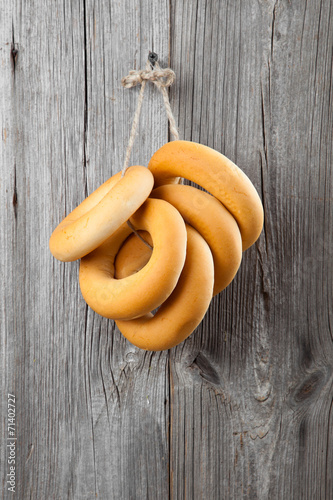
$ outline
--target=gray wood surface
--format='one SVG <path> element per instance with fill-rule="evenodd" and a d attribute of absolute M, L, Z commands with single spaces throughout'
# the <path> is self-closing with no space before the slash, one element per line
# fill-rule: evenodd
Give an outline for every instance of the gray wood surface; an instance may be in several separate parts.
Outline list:
<path fill-rule="evenodd" d="M 0 0 L 0 219 L 1 287 L 0 292 L 1 358 L 1 498 L 40 499 L 312 499 L 333 499 L 333 424 L 332 273 L 333 269 L 332 92 L 333 19 L 330 0 L 251 0 L 247 2 L 220 0 L 62 1 Z M 203 322 L 189 339 L 171 351 L 160 353 L 142 352 L 124 339 L 112 322 L 95 315 L 83 302 L 78 283 L 78 263 L 59 263 L 48 251 L 48 237 L 62 218 L 105 180 L 121 168 L 139 89 L 123 90 L 120 80 L 133 68 L 144 67 L 149 49 L 159 53 L 161 66 L 171 65 L 178 77 L 169 94 L 182 138 L 206 144 L 224 153 L 244 170 L 260 192 L 265 211 L 265 228 L 258 242 L 244 254 L 241 268 L 232 284 L 213 301 Z M 148 85 L 131 163 L 146 165 L 153 152 L 168 140 L 168 127 L 160 94 Z M 16 395 L 16 494 L 7 491 L 7 393 Z"/>

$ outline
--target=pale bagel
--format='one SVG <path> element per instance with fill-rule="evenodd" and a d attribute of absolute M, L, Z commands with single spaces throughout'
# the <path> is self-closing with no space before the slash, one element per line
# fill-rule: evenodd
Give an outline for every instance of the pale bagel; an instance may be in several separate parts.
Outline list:
<path fill-rule="evenodd" d="M 230 284 L 239 269 L 242 257 L 242 244 L 241 235 L 237 223 L 228 210 L 214 197 L 205 192 L 190 186 L 175 184 L 170 184 L 161 186 L 153 190 L 150 196 L 154 198 L 164 199 L 173 205 L 180 213 L 186 222 L 195 228 L 207 242 L 212 252 L 214 263 L 214 288 L 213 295 L 217 294 Z"/>
<path fill-rule="evenodd" d="M 116 321 L 117 326 L 125 337 L 133 344 L 142 349 L 158 351 L 168 349 L 177 345 L 188 337 L 199 324 L 203 318 L 209 306 L 212 297 L 214 278 L 214 267 L 212 255 L 208 245 L 198 232 L 190 226 L 186 224 L 187 234 L 187 250 L 185 264 L 176 287 L 168 299 L 163 303 L 154 316 L 150 314 L 128 321 Z M 132 243 L 138 248 L 144 244 L 138 239 Z M 117 263 L 121 267 L 121 258 Z M 123 249 L 126 253 L 126 245 Z M 120 274 L 121 269 L 117 269 Z"/>
<path fill-rule="evenodd" d="M 125 223 L 118 231 L 99 247 L 81 260 L 79 276 L 81 291 L 86 302 L 93 310 L 102 316 L 114 319 L 129 319 L 143 315 L 158 307 L 169 297 L 176 285 L 185 262 L 187 234 L 184 221 L 178 211 L 170 204 L 162 200 L 148 199 L 130 219 L 136 230 L 145 230 L 150 233 L 154 247 L 150 260 L 138 273 L 123 279 L 115 279 L 114 261 L 120 247 L 131 231 Z"/>
<path fill-rule="evenodd" d="M 154 175 L 155 187 L 165 184 L 176 183 L 179 176 L 187 179 L 201 186 L 213 195 L 226 207 L 236 220 L 240 229 L 244 251 L 257 240 L 261 232 L 263 224 L 263 208 L 258 193 L 249 179 L 242 170 L 222 154 L 206 146 L 190 141 L 173 141 L 167 143 L 155 152 L 150 161 L 148 167 Z"/>
<path fill-rule="evenodd" d="M 150 171 L 142 166 L 131 166 L 123 177 L 119 173 L 110 178 L 91 194 L 62 221 L 53 232 L 50 238 L 49 245 L 51 253 L 60 261 L 73 261 L 83 257 L 95 249 L 117 230 L 143 203 L 149 195 L 153 186 L 153 177 Z"/>

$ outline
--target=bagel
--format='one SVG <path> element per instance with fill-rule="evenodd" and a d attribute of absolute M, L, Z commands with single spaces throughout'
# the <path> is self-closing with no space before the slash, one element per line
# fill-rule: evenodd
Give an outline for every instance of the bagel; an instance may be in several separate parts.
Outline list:
<path fill-rule="evenodd" d="M 185 262 L 187 234 L 184 221 L 178 211 L 170 204 L 163 200 L 148 199 L 129 220 L 136 230 L 145 230 L 150 233 L 154 246 L 150 260 L 139 272 L 123 279 L 115 279 L 114 261 L 120 247 L 131 231 L 126 223 L 118 229 L 116 233 L 95 250 L 80 260 L 79 280 L 82 294 L 89 307 L 102 316 L 114 319 L 131 319 L 145 314 L 158 307 L 169 297 L 176 285 Z"/>
<path fill-rule="evenodd" d="M 208 245 L 199 233 L 192 226 L 186 225 L 187 235 L 187 250 L 185 264 L 176 287 L 168 299 L 163 303 L 154 316 L 150 314 L 128 321 L 116 320 L 116 324 L 121 332 L 131 343 L 144 350 L 161 351 L 175 346 L 187 338 L 199 324 L 203 318 L 209 306 L 212 297 L 214 278 L 214 267 L 212 255 Z M 127 253 L 126 243 L 119 253 L 118 266 L 122 265 L 122 252 Z M 132 242 L 139 250 L 144 244 L 137 238 Z M 117 272 L 122 273 L 122 269 L 118 268 Z"/>
<path fill-rule="evenodd" d="M 91 194 L 60 223 L 53 232 L 50 238 L 49 245 L 51 253 L 59 260 L 67 262 L 81 258 L 98 247 L 120 227 L 142 205 L 149 195 L 153 186 L 153 177 L 150 171 L 142 166 L 132 166 L 126 172 L 125 176 L 121 178 L 121 172 L 110 178 Z"/>
<path fill-rule="evenodd" d="M 219 200 L 229 211 L 237 221 L 242 237 L 242 249 L 246 250 L 256 241 L 261 232 L 263 224 L 263 208 L 258 193 L 249 179 L 233 162 L 220 153 L 206 146 L 194 142 L 178 140 L 167 143 L 155 152 L 150 161 L 148 167 L 155 177 L 155 188 L 164 184 L 176 183 L 179 176 L 183 177 L 201 186 Z"/>
<path fill-rule="evenodd" d="M 235 276 L 239 268 L 242 257 L 242 241 L 240 232 L 236 221 L 227 209 L 214 197 L 207 193 L 193 187 L 185 185 L 173 184 L 161 186 L 153 190 L 150 196 L 154 198 L 162 199 L 172 204 L 180 213 L 186 222 L 195 228 L 207 242 L 212 252 L 214 263 L 214 287 L 213 294 L 214 296 L 228 286 Z"/>

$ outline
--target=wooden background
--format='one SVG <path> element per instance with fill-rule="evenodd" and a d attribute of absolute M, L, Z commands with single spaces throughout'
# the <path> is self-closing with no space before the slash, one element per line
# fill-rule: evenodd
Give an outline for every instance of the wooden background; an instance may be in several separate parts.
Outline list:
<path fill-rule="evenodd" d="M 82 0 L 0 0 L 0 115 L 1 285 L 0 294 L 1 348 L 1 498 L 40 499 L 310 499 L 333 499 L 332 327 L 333 215 L 332 148 L 332 63 L 333 17 L 330 0 L 158 0 Z M 178 78 L 169 93 L 181 138 L 205 143 L 228 156 L 246 172 L 260 193 L 265 209 L 265 226 L 258 243 L 245 253 L 240 271 L 232 284 L 213 301 L 203 322 L 187 341 L 168 352 L 142 352 L 124 339 L 113 323 L 91 312 L 82 299 L 78 283 L 78 263 L 58 263 L 48 251 L 48 238 L 62 218 L 122 165 L 139 89 L 123 90 L 120 80 L 130 69 L 144 67 L 149 49 L 159 53 L 161 66 L 172 66 Z M 160 94 L 148 84 L 131 163 L 146 165 L 153 152 L 168 140 L 167 122 Z M 16 394 L 17 452 L 17 482 L 15 495 L 6 491 L 7 392 Z"/>

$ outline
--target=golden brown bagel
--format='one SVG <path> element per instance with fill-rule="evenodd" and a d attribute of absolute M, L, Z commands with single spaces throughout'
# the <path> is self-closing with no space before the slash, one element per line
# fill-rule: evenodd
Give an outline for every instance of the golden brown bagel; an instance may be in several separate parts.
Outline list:
<path fill-rule="evenodd" d="M 62 221 L 52 233 L 49 243 L 51 253 L 58 259 L 62 261 L 71 261 L 81 258 L 99 246 L 110 236 L 139 208 L 149 195 L 153 186 L 153 177 L 146 167 L 139 166 L 131 166 L 122 178 L 120 172 L 109 179 L 104 183 L 89 196 Z"/>
<path fill-rule="evenodd" d="M 150 196 L 153 198 L 158 198 L 169 202 L 178 210 L 186 222 L 195 228 L 207 242 L 212 252 L 214 263 L 214 288 L 213 295 L 215 295 L 224 289 L 232 281 L 236 274 L 240 265 L 242 256 L 242 244 L 241 235 L 236 221 L 227 209 L 214 197 L 205 192 L 190 186 L 175 184 L 167 184 L 159 187 L 153 190 Z"/>
<path fill-rule="evenodd" d="M 114 261 L 118 251 L 124 241 L 131 232 L 126 223 L 118 231 L 99 247 L 81 260 L 79 276 L 81 291 L 86 302 L 97 313 L 105 317 L 115 319 L 131 319 L 143 315 L 156 308 L 166 300 L 172 292 L 176 285 L 185 261 L 187 235 L 184 221 L 178 211 L 170 204 L 162 200 L 148 199 L 130 219 L 136 230 L 145 230 L 149 232 L 152 238 L 154 248 L 149 262 L 136 274 L 123 279 L 114 279 Z"/>
<path fill-rule="evenodd" d="M 155 315 L 150 314 L 128 321 L 116 321 L 117 326 L 125 337 L 133 344 L 142 349 L 158 351 L 168 349 L 177 345 L 188 337 L 199 324 L 203 318 L 209 306 L 212 296 L 214 277 L 214 267 L 212 255 L 208 245 L 196 230 L 187 224 L 187 250 L 185 264 L 177 285 L 170 297 L 163 303 Z M 136 246 L 145 245 L 137 239 Z M 120 253 L 127 250 L 125 244 Z"/>
<path fill-rule="evenodd" d="M 263 224 L 263 210 L 261 201 L 255 188 L 247 176 L 231 161 L 223 155 L 211 148 L 194 142 L 186 141 L 172 141 L 164 145 L 153 154 L 148 166 L 155 178 L 155 187 L 177 182 L 177 177 L 181 176 L 201 186 L 213 195 L 226 207 L 236 220 L 240 229 L 244 250 L 251 246 L 259 237 Z"/>

